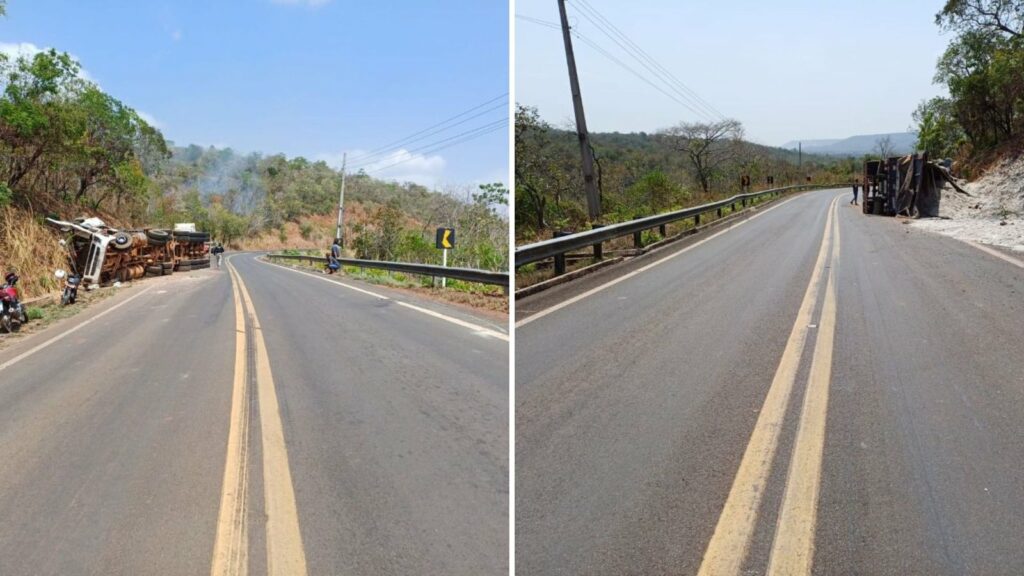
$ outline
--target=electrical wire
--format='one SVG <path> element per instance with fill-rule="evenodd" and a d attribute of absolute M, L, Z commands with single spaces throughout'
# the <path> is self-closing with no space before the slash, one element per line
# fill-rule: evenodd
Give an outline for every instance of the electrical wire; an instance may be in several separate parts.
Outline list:
<path fill-rule="evenodd" d="M 426 149 L 418 151 L 406 151 L 410 157 L 388 165 L 374 168 L 364 171 L 367 173 L 377 173 L 413 160 L 419 157 L 424 157 L 444 149 L 452 147 L 478 138 L 497 131 L 507 127 L 509 122 L 508 117 L 501 120 L 464 133 L 448 139 L 452 141 Z M 454 140 L 458 136 L 464 136 Z"/>
<path fill-rule="evenodd" d="M 484 125 L 456 134 L 440 140 L 425 144 L 418 148 L 407 149 L 398 149 L 391 151 L 392 153 L 404 151 L 408 153 L 419 153 L 423 150 L 427 150 L 436 146 L 462 137 L 490 127 L 503 122 L 508 122 L 507 116 Z M 382 160 L 376 160 L 374 161 L 366 162 L 352 167 L 356 170 L 367 167 L 380 162 Z"/>
<path fill-rule="evenodd" d="M 611 39 L 645 67 L 682 96 L 705 111 L 705 115 L 712 119 L 725 119 L 724 115 L 674 75 L 665 67 L 658 62 L 648 53 L 585 0 L 567 0 L 581 10 L 580 14 L 596 26 Z"/>
<path fill-rule="evenodd" d="M 602 55 L 618 65 L 672 100 L 699 116 L 708 117 L 707 113 L 700 110 L 692 104 L 669 92 L 663 87 L 658 85 L 649 78 L 614 55 L 592 40 L 575 29 L 571 29 L 570 33 L 576 38 L 580 40 Z M 516 17 L 522 20 L 557 30 L 562 30 L 559 24 L 523 15 L 517 13 Z"/>
<path fill-rule="evenodd" d="M 440 122 L 418 131 L 405 137 L 379 147 L 353 158 L 354 161 L 361 161 L 372 156 L 378 155 L 382 152 L 392 151 L 411 142 L 420 140 L 420 136 L 426 137 L 446 130 L 457 125 L 464 123 L 465 120 L 448 126 L 452 121 L 457 120 L 471 113 L 508 97 L 508 91 L 500 95 Z M 492 111 L 498 108 L 503 108 L 507 107 L 507 103 L 503 103 L 488 109 L 488 111 Z M 475 118 L 485 113 L 486 111 L 474 116 Z"/>

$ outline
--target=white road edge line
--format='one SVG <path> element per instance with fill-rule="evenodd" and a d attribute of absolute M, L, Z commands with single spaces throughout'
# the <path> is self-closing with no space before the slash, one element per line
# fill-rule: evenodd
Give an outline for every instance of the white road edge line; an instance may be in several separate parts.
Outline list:
<path fill-rule="evenodd" d="M 14 357 L 0 365 L 0 372 L 5 369 L 58 341 L 125 305 L 149 291 L 153 286 L 151 285 L 144 288 L 139 292 L 101 312 L 96 315 L 36 346 Z"/>
<path fill-rule="evenodd" d="M 257 258 L 256 260 L 266 265 L 273 266 L 280 269 L 296 273 L 343 287 L 383 300 L 392 300 L 397 304 L 424 314 L 472 330 L 476 335 L 493 337 L 505 341 L 509 341 L 509 336 L 504 333 L 450 316 L 424 308 L 399 300 L 341 282 L 333 280 L 311 273 L 276 264 Z"/>
<path fill-rule="evenodd" d="M 974 241 L 969 240 L 965 240 L 966 243 L 977 249 L 987 253 L 1003 260 L 1024 269 L 1024 261 L 1019 260 L 990 247 L 986 246 Z"/>
<path fill-rule="evenodd" d="M 514 324 L 518 328 L 568 306 L 661 264 L 695 248 L 729 231 L 761 216 L 794 200 L 803 195 L 799 195 L 788 199 L 748 218 L 732 224 L 708 237 L 624 275 L 589 290 L 576 296 L 533 314 Z"/>

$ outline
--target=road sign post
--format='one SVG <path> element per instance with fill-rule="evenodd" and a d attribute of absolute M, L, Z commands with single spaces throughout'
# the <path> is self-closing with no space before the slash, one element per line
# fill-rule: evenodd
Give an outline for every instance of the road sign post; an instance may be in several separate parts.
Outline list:
<path fill-rule="evenodd" d="M 442 250 L 442 266 L 447 268 L 447 263 L 448 251 L 454 247 L 455 243 L 455 232 L 454 228 L 440 227 L 436 229 L 435 243 L 435 247 Z M 441 284 L 442 288 L 446 288 L 446 277 L 441 277 Z"/>
<path fill-rule="evenodd" d="M 447 268 L 447 261 L 448 249 L 443 249 L 442 260 L 442 266 Z M 446 277 L 442 277 L 441 284 L 442 288 L 446 288 Z"/>

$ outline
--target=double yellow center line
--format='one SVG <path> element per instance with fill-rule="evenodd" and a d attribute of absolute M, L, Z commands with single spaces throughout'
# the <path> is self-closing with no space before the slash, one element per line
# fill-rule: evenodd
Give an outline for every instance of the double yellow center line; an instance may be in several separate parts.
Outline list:
<path fill-rule="evenodd" d="M 226 462 L 211 574 L 215 576 L 244 576 L 248 570 L 248 537 L 247 524 L 249 411 L 248 406 L 248 329 L 252 331 L 254 346 L 255 383 L 259 407 L 263 468 L 263 487 L 266 515 L 266 535 L 267 569 L 269 575 L 307 575 L 306 560 L 299 527 L 297 509 L 278 403 L 268 356 L 259 321 L 244 282 L 229 260 L 228 269 L 231 277 L 236 318 L 236 356 L 231 416 Z M 250 319 L 251 326 L 246 327 L 246 318 Z"/>
<path fill-rule="evenodd" d="M 798 575 L 811 573 L 817 507 L 835 329 L 836 299 L 835 275 L 839 256 L 839 233 L 836 208 L 838 197 L 829 205 L 824 232 L 812 275 L 782 356 L 713 535 L 708 545 L 698 575 L 703 576 L 731 576 L 740 574 L 755 530 L 758 513 L 772 467 L 787 409 L 810 330 L 815 327 L 812 323 L 813 314 L 824 288 L 824 300 L 818 324 L 810 372 L 783 501 L 772 547 L 768 575 Z"/>

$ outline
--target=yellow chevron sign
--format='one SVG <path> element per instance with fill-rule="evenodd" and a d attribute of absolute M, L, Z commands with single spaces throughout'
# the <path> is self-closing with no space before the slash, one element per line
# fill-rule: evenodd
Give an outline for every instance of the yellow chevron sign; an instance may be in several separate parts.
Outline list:
<path fill-rule="evenodd" d="M 436 249 L 450 249 L 454 247 L 455 243 L 455 232 L 454 228 L 446 228 L 442 227 L 436 229 Z"/>

